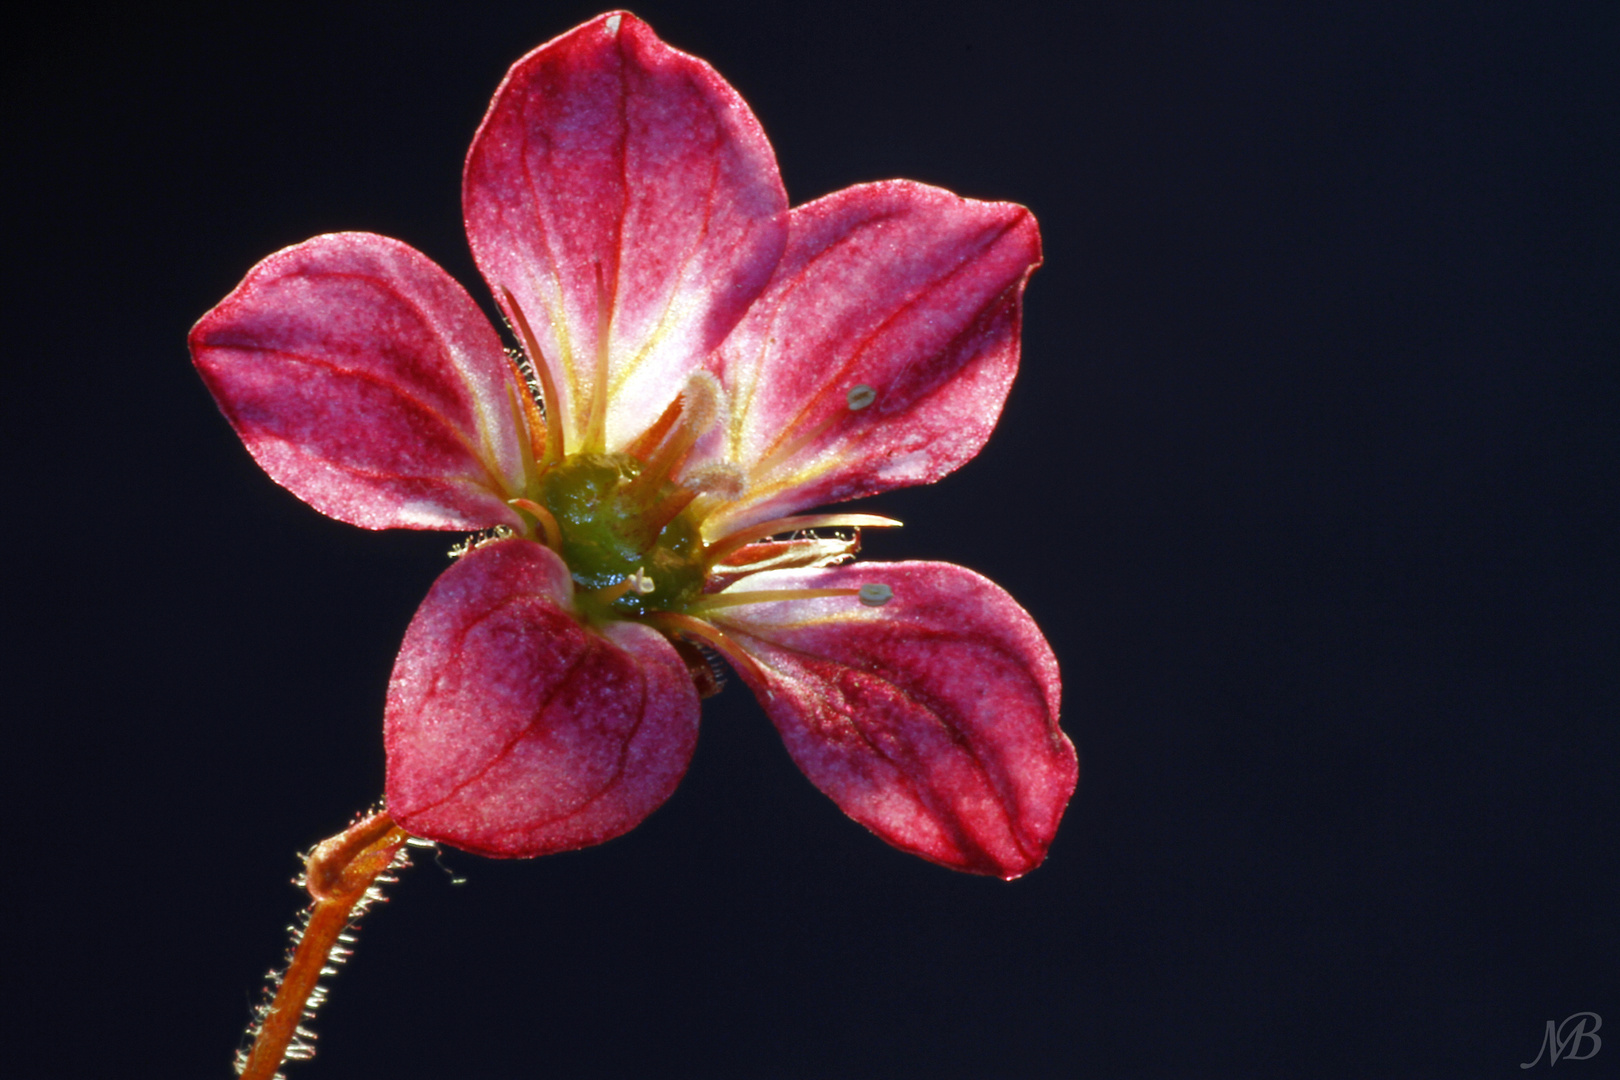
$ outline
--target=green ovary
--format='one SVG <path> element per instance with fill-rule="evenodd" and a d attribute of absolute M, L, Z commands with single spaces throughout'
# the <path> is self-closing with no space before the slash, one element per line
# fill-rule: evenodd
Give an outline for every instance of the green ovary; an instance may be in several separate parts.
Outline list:
<path fill-rule="evenodd" d="M 618 584 L 639 570 L 652 580 L 653 590 L 643 595 L 631 590 L 593 614 L 603 616 L 681 609 L 701 592 L 705 577 L 699 529 L 683 510 L 660 528 L 651 516 L 658 506 L 679 493 L 675 486 L 665 482 L 658 491 L 640 492 L 630 486 L 641 470 L 641 462 L 627 454 L 577 454 L 547 471 L 539 480 L 537 500 L 554 515 L 562 535 L 562 555 L 580 591 L 579 600 L 589 610 L 592 593 Z"/>

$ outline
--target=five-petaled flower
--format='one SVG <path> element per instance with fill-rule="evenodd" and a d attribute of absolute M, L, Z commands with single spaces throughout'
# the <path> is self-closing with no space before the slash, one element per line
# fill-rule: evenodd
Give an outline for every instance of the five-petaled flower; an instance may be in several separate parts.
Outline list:
<path fill-rule="evenodd" d="M 1013 878 L 1039 865 L 1077 780 L 1076 753 L 1058 726 L 1058 665 L 1033 620 L 998 587 L 961 567 L 932 563 L 853 563 L 853 528 L 894 523 L 864 514 L 799 515 L 803 509 L 937 479 L 976 455 L 994 425 L 1016 368 L 1022 287 L 1039 260 L 1038 228 L 1027 210 L 900 181 L 858 185 L 789 211 L 770 145 L 742 98 L 705 63 L 668 47 L 631 14 L 612 12 L 575 29 L 521 58 L 499 88 L 465 162 L 464 216 L 474 256 L 523 350 L 514 360 L 468 294 L 426 256 L 395 240 L 360 232 L 320 236 L 270 256 L 192 330 L 194 362 L 246 447 L 273 478 L 325 514 L 366 528 L 492 530 L 438 579 L 408 629 L 389 686 L 385 722 L 388 812 L 411 833 L 491 856 L 531 856 L 595 844 L 629 830 L 671 795 L 695 748 L 700 692 L 713 689 L 704 649 L 722 654 L 756 694 L 800 768 L 849 815 L 890 843 L 952 868 Z"/>

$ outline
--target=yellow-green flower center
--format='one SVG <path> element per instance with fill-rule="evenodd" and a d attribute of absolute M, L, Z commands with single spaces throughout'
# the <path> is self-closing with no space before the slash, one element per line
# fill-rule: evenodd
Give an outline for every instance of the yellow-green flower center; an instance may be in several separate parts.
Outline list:
<path fill-rule="evenodd" d="M 578 588 L 577 597 L 589 607 L 593 599 L 599 606 L 598 617 L 681 609 L 700 594 L 706 577 L 700 528 L 684 508 L 670 516 L 669 509 L 691 497 L 672 482 L 638 483 L 646 466 L 635 457 L 622 453 L 586 453 L 571 455 L 539 477 L 536 501 L 554 516 L 561 536 L 561 554 Z M 606 589 L 610 598 L 597 597 Z"/>

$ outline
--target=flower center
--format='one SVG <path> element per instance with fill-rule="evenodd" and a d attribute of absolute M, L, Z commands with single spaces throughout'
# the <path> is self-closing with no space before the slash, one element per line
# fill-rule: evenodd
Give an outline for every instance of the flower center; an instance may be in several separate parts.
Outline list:
<path fill-rule="evenodd" d="M 539 477 L 537 500 L 555 519 L 560 535 L 560 553 L 578 587 L 577 599 L 588 614 L 607 617 L 681 609 L 701 592 L 706 577 L 700 528 L 686 508 L 693 494 L 673 482 L 652 476 L 642 461 L 627 453 L 586 453 L 571 455 Z"/>

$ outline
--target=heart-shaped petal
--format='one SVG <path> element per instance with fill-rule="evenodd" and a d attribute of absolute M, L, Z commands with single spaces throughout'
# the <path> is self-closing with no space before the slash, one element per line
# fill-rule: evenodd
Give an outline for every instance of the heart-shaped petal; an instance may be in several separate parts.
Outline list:
<path fill-rule="evenodd" d="M 731 461 L 746 469 L 750 485 L 744 498 L 720 510 L 704 528 L 710 537 L 809 507 L 939 479 L 977 454 L 996 423 L 1017 366 L 1022 288 L 1041 258 L 1034 216 L 1021 206 L 964 199 L 943 190 L 903 180 L 847 188 L 791 211 L 789 244 L 770 285 L 709 363 L 731 397 L 728 426 L 699 446 L 694 467 L 711 460 Z"/>
<path fill-rule="evenodd" d="M 240 285 L 195 325 L 189 338 L 195 364 L 218 404 L 256 460 L 272 478 L 321 512 L 366 528 L 474 529 L 521 522 L 503 500 L 522 489 L 527 445 L 518 396 L 527 393 L 516 379 L 493 328 L 466 292 L 428 257 L 398 241 L 364 232 L 320 236 L 272 255 L 254 267 Z"/>
<path fill-rule="evenodd" d="M 996 585 L 961 567 L 935 563 L 870 563 L 818 570 L 771 571 L 745 578 L 713 598 L 721 602 L 728 592 L 869 588 L 876 607 L 849 595 L 719 606 L 706 613 L 755 664 L 740 667 L 803 772 L 850 816 L 891 844 L 949 867 L 1012 879 L 1041 863 L 1078 779 L 1075 749 L 1058 726 L 1060 680 L 1055 658 L 1032 618 Z"/>
<path fill-rule="evenodd" d="M 477 263 L 502 303 L 508 290 L 532 328 L 555 384 L 567 451 L 618 449 L 642 432 L 737 321 L 768 280 L 786 240 L 786 197 L 768 140 L 742 98 L 704 62 L 666 46 L 635 16 L 621 12 L 601 16 L 540 47 L 516 63 L 499 88 L 468 153 L 463 192 L 466 226 Z"/>
<path fill-rule="evenodd" d="M 700 702 L 687 669 L 668 641 L 651 629 L 625 621 L 587 630 L 573 614 L 570 572 L 552 551 L 525 539 L 507 539 L 473 549 L 438 579 L 408 628 L 390 684 L 385 719 L 388 811 L 410 833 L 490 856 L 528 857 L 597 844 L 629 830 L 665 801 L 680 781 L 695 746 Z"/>

